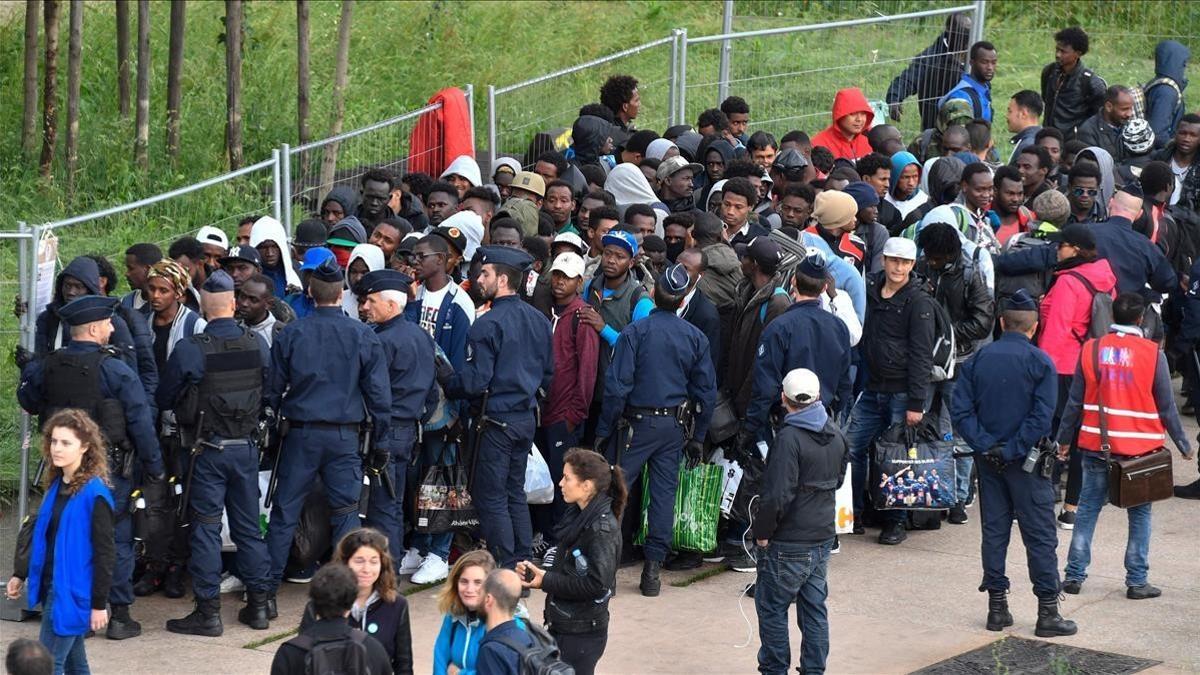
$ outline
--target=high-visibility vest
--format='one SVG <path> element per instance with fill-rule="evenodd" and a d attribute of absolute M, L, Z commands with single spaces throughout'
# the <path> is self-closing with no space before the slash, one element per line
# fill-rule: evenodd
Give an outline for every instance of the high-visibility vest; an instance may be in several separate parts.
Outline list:
<path fill-rule="evenodd" d="M 1085 343 L 1081 353 L 1081 363 L 1085 386 L 1081 424 L 1078 439 L 1078 448 L 1101 452 L 1100 429 L 1099 387 L 1103 387 L 1104 412 L 1111 455 L 1138 456 L 1163 447 L 1166 436 L 1153 393 L 1153 386 L 1159 351 L 1156 342 L 1130 334 L 1112 333 Z M 1099 348 L 1099 379 L 1095 370 L 1095 351 Z"/>

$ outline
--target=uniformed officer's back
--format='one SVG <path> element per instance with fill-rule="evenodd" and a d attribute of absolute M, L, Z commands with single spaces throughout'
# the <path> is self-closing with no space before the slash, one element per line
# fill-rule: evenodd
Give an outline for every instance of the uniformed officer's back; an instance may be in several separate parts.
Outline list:
<path fill-rule="evenodd" d="M 491 310 L 476 319 L 470 330 L 468 360 L 476 368 L 464 367 L 464 373 L 474 373 L 470 383 L 464 382 L 464 387 L 478 392 L 481 385 L 489 389 L 488 412 L 495 414 L 529 412 L 536 407 L 537 389 L 547 383 L 553 368 L 551 349 L 551 324 L 542 313 L 518 297 L 517 295 L 493 298 Z M 491 355 L 473 347 L 476 337 L 492 344 L 491 354 L 501 355 L 493 363 L 480 362 Z M 485 385 L 485 378 L 489 376 L 491 381 Z"/>
<path fill-rule="evenodd" d="M 628 349 L 633 358 L 629 361 L 622 360 L 622 365 L 632 365 L 632 371 L 625 367 L 613 375 L 619 378 L 638 373 L 637 386 L 628 394 L 628 405 L 639 407 L 667 407 L 682 404 L 688 397 L 689 373 L 699 366 L 698 358 L 709 359 L 709 342 L 704 333 L 672 311 L 655 310 L 643 320 L 629 324 L 621 331 L 616 350 Z"/>

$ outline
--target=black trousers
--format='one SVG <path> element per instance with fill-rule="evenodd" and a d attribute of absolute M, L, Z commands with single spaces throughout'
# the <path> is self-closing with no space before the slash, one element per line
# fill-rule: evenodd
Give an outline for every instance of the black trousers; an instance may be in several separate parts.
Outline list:
<path fill-rule="evenodd" d="M 559 648 L 562 660 L 573 668 L 576 675 L 593 675 L 596 666 L 603 654 L 607 643 L 607 628 L 601 631 L 576 634 L 566 634 L 550 631 Z"/>

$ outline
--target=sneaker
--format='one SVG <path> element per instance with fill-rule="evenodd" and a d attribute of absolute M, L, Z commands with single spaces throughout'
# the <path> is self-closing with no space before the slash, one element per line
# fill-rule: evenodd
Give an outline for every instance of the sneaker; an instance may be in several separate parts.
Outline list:
<path fill-rule="evenodd" d="M 551 548 L 551 544 L 539 535 L 531 548 L 531 560 L 545 561 L 544 560 L 545 553 Z"/>
<path fill-rule="evenodd" d="M 228 574 L 220 581 L 219 594 L 241 593 L 245 591 L 246 587 L 240 578 L 232 574 Z"/>
<path fill-rule="evenodd" d="M 1162 593 L 1160 589 L 1147 583 L 1140 586 L 1127 588 L 1126 598 L 1134 600 L 1149 599 L 1159 597 Z"/>
<path fill-rule="evenodd" d="M 284 580 L 290 583 L 303 584 L 310 583 L 319 565 L 315 562 L 304 568 L 293 573 L 286 575 Z"/>
<path fill-rule="evenodd" d="M 1076 517 L 1076 512 L 1063 509 L 1060 513 L 1057 519 L 1058 525 L 1061 529 L 1068 530 L 1073 530 Z"/>
<path fill-rule="evenodd" d="M 752 573 L 757 571 L 757 567 L 755 559 L 743 551 L 738 555 L 728 558 L 727 563 L 729 568 L 735 572 L 748 573 Z"/>
<path fill-rule="evenodd" d="M 399 564 L 399 568 L 396 574 L 403 575 L 409 575 L 414 573 L 420 568 L 423 561 L 423 557 L 416 548 L 409 548 L 405 553 Z"/>
<path fill-rule="evenodd" d="M 703 562 L 710 563 L 722 563 L 740 554 L 745 554 L 740 546 L 723 541 L 718 544 L 718 547 L 711 552 L 703 555 Z"/>
<path fill-rule="evenodd" d="M 1069 579 L 1062 582 L 1062 591 L 1067 594 L 1077 595 L 1081 592 L 1082 580 L 1075 580 Z"/>
<path fill-rule="evenodd" d="M 432 553 L 427 555 L 417 571 L 411 578 L 412 584 L 428 584 L 438 582 L 443 580 L 448 576 L 449 568 L 447 562 L 438 556 Z"/>
<path fill-rule="evenodd" d="M 553 568 L 557 557 L 557 546 L 549 546 L 544 552 L 542 558 L 542 567 L 545 569 Z"/>
<path fill-rule="evenodd" d="M 835 536 L 832 547 L 830 551 L 831 554 L 835 554 L 840 553 L 840 543 L 839 538 L 836 534 Z"/>
<path fill-rule="evenodd" d="M 966 507 L 963 502 L 959 502 L 949 509 L 948 521 L 952 524 L 964 524 L 968 522 L 968 516 L 966 512 Z"/>

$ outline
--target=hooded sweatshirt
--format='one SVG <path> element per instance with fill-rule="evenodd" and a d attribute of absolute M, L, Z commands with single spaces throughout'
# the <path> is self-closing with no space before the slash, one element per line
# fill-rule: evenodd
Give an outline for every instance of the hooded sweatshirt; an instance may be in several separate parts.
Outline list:
<path fill-rule="evenodd" d="M 445 179 L 451 175 L 458 175 L 468 180 L 474 188 L 483 185 L 479 167 L 475 159 L 468 155 L 462 155 L 455 158 L 447 168 L 441 174 L 440 178 Z"/>
<path fill-rule="evenodd" d="M 341 206 L 343 210 L 343 214 L 347 216 L 355 214 L 359 204 L 359 195 L 357 191 L 347 186 L 338 186 L 331 189 L 321 203 L 321 209 L 318 211 L 323 211 L 325 204 L 332 200 L 338 202 Z"/>
<path fill-rule="evenodd" d="M 872 152 L 865 130 L 870 128 L 874 117 L 873 112 L 864 94 L 856 87 L 838 90 L 834 99 L 831 125 L 812 138 L 812 145 L 825 147 L 833 153 L 834 157 L 855 160 Z M 867 120 L 863 132 L 852 138 L 848 138 L 837 124 L 839 120 L 851 114 L 861 112 L 867 114 Z"/>
<path fill-rule="evenodd" d="M 569 149 L 570 159 L 576 164 L 590 164 L 604 166 L 600 159 L 601 152 L 607 141 L 611 136 L 613 125 L 602 118 L 589 115 L 579 116 L 572 128 L 572 143 Z"/>
<path fill-rule="evenodd" d="M 1155 147 L 1162 147 L 1174 137 L 1176 128 L 1185 111 L 1182 94 L 1187 88 L 1186 66 L 1191 54 L 1188 48 L 1174 40 L 1164 40 L 1157 45 L 1155 51 L 1155 79 L 1145 93 L 1146 105 L 1146 118 L 1155 134 Z M 1160 81 L 1160 78 L 1170 78 L 1178 87 L 1178 91 L 1170 82 Z"/>
<path fill-rule="evenodd" d="M 896 207 L 900 214 L 902 219 L 921 205 L 928 201 L 928 196 L 919 186 L 907 199 L 901 200 L 894 196 L 894 190 L 901 173 L 908 165 L 917 165 L 919 173 L 921 169 L 920 163 L 912 153 L 905 151 L 901 151 L 892 155 L 891 160 L 892 167 L 889 190 L 884 200 Z"/>
<path fill-rule="evenodd" d="M 603 189 L 613 195 L 619 215 L 624 219 L 624 212 L 631 204 L 647 204 L 655 210 L 656 218 L 655 234 L 662 236 L 662 221 L 669 212 L 667 208 L 659 199 L 650 186 L 644 174 L 638 166 L 631 163 L 622 163 L 613 168 L 608 175 Z"/>
<path fill-rule="evenodd" d="M 1075 373 L 1084 341 L 1088 339 L 1091 320 L 1092 293 L 1078 277 L 1082 276 L 1099 292 L 1115 297 L 1117 280 L 1108 260 L 1098 258 L 1094 261 L 1077 264 L 1059 264 L 1054 273 L 1054 282 L 1040 304 L 1037 345 L 1052 358 L 1057 373 L 1061 375 L 1071 375 Z"/>
<path fill-rule="evenodd" d="M 256 221 L 252 227 L 250 235 L 250 245 L 256 248 L 261 244 L 269 241 L 275 243 L 280 252 L 280 261 L 276 267 L 272 268 L 263 265 L 263 273 L 275 281 L 274 295 L 278 298 L 284 298 L 287 294 L 287 287 L 301 288 L 301 283 L 298 275 L 290 262 L 290 256 L 291 252 L 285 230 L 280 222 L 269 216 L 264 216 Z"/>
<path fill-rule="evenodd" d="M 372 244 L 360 244 L 352 250 L 347 267 L 347 271 L 354 261 L 360 259 L 367 265 L 368 272 L 383 269 L 385 265 L 385 259 L 382 249 Z M 359 316 L 358 307 L 358 298 L 353 289 L 349 288 L 348 274 L 345 283 L 347 289 L 343 292 L 342 301 L 343 309 L 348 316 L 357 320 Z"/>
<path fill-rule="evenodd" d="M 715 150 L 720 153 L 726 167 L 736 157 L 736 150 L 729 142 L 723 139 L 718 139 L 708 143 L 702 141 L 697 150 L 697 157 L 696 162 L 706 166 L 705 160 L 709 150 Z M 721 180 L 711 181 L 706 171 L 702 171 L 694 178 L 693 183 L 696 188 L 694 193 L 696 208 L 706 211 L 706 204 L 708 199 L 715 187 Z"/>
<path fill-rule="evenodd" d="M 1108 218 L 1107 207 L 1110 200 L 1115 193 L 1114 161 L 1110 153 L 1104 149 L 1096 146 L 1090 146 L 1076 154 L 1075 161 L 1077 162 L 1081 156 L 1087 153 L 1094 157 L 1099 167 L 1101 178 L 1099 186 L 1099 194 L 1096 198 L 1096 203 L 1098 210 L 1098 222 Z"/>

